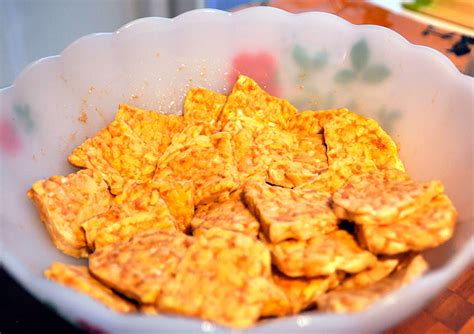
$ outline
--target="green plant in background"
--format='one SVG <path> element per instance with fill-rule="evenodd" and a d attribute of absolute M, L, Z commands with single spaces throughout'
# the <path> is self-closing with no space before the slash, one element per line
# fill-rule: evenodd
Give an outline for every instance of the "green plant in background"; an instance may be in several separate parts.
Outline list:
<path fill-rule="evenodd" d="M 366 83 L 375 84 L 385 80 L 390 75 L 390 71 L 384 64 L 369 64 L 370 56 L 370 50 L 365 39 L 361 39 L 353 45 L 350 52 L 351 68 L 349 69 L 344 69 L 337 72 L 334 78 L 335 81 L 340 84 L 347 84 L 357 79 L 359 79 Z"/>
<path fill-rule="evenodd" d="M 410 3 L 404 3 L 401 5 L 405 8 L 416 11 L 420 9 L 422 7 L 429 6 L 432 2 L 432 0 L 415 0 L 414 2 Z"/>
<path fill-rule="evenodd" d="M 27 133 L 30 133 L 34 128 L 34 123 L 31 117 L 31 110 L 29 105 L 27 104 L 15 104 L 13 108 L 14 113 L 18 119 L 21 124 L 23 125 L 24 129 Z"/>

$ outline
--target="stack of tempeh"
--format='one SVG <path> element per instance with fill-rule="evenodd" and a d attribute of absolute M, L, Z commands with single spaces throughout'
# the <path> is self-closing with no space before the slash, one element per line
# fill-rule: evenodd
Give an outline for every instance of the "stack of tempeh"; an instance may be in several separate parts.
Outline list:
<path fill-rule="evenodd" d="M 56 176 L 35 182 L 29 192 L 56 247 L 72 257 L 89 257 L 89 267 L 54 263 L 44 274 L 50 279 L 85 293 L 119 312 L 174 313 L 198 317 L 231 327 L 248 327 L 263 317 L 293 314 L 315 306 L 322 311 L 351 312 L 362 310 L 383 295 L 412 281 L 428 268 L 419 252 L 440 245 L 452 236 L 457 214 L 439 181 L 416 182 L 406 174 L 395 144 L 376 122 L 343 109 L 299 112 L 286 101 L 266 94 L 251 78 L 240 76 L 228 97 L 200 88 L 190 90 L 185 100 L 183 116 L 165 115 L 121 104 L 114 121 L 92 138 L 88 139 L 69 156 L 70 163 L 83 169 L 66 177 Z"/>

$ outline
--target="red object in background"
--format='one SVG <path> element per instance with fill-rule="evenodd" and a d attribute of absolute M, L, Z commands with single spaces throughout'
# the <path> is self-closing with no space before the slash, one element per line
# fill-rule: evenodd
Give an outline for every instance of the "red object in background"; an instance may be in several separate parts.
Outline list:
<path fill-rule="evenodd" d="M 265 90 L 272 95 L 278 96 L 279 90 L 277 79 L 277 63 L 274 57 L 270 53 L 264 52 L 253 53 L 247 52 L 241 52 L 234 57 L 232 61 L 232 69 L 228 76 L 229 83 L 233 84 L 239 74 L 247 75 L 252 78 Z"/>
<path fill-rule="evenodd" d="M 5 152 L 9 154 L 13 154 L 19 150 L 21 146 L 21 142 L 12 123 L 6 119 L 0 119 L 0 149 Z"/>

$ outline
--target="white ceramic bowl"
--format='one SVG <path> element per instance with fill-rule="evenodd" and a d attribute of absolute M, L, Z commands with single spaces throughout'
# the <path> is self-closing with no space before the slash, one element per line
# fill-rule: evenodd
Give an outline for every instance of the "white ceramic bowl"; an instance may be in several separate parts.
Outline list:
<path fill-rule="evenodd" d="M 230 330 L 197 320 L 171 316 L 119 315 L 83 295 L 45 280 L 41 275 L 52 261 L 79 262 L 64 255 L 55 249 L 25 193 L 33 181 L 55 174 L 63 175 L 73 171 L 65 159 L 73 148 L 113 119 L 119 101 L 169 113 L 180 113 L 183 96 L 190 87 L 202 86 L 224 93 L 228 92 L 236 69 L 254 77 L 270 91 L 288 99 L 301 108 L 317 109 L 346 106 L 359 113 L 375 118 L 389 131 L 400 145 L 402 158 L 410 174 L 417 179 L 441 179 L 459 211 L 459 223 L 454 237 L 448 244 L 426 253 L 433 269 L 416 282 L 388 296 L 361 314 L 345 315 L 313 313 L 261 322 L 248 333 L 352 332 L 377 332 L 394 325 L 422 307 L 465 268 L 472 259 L 474 241 L 472 235 L 473 211 L 473 79 L 461 74 L 445 56 L 429 48 L 412 45 L 393 31 L 375 26 L 355 26 L 335 16 L 323 13 L 292 14 L 272 8 L 251 8 L 233 14 L 212 10 L 199 10 L 186 13 L 174 19 L 148 18 L 135 21 L 113 33 L 89 35 L 73 43 L 58 56 L 43 59 L 31 65 L 21 73 L 12 86 L 0 91 L 1 211 L 1 253 L 4 267 L 27 290 L 73 323 L 110 332 L 226 332 Z M 81 115 L 87 115 L 87 122 L 78 121 Z"/>

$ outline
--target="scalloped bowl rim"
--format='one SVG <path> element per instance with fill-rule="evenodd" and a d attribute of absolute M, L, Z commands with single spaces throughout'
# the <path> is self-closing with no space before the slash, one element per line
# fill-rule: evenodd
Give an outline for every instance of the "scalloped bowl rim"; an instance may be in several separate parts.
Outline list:
<path fill-rule="evenodd" d="M 329 17 L 339 24 L 343 24 L 359 30 L 381 31 L 392 40 L 396 40 L 398 44 L 414 52 L 423 53 L 426 58 L 430 57 L 434 60 L 443 63 L 443 67 L 451 76 L 455 76 L 455 80 L 463 80 L 466 85 L 474 85 L 474 79 L 460 72 L 458 68 L 451 62 L 447 56 L 438 51 L 426 46 L 413 44 L 398 33 L 390 29 L 374 25 L 359 25 L 353 24 L 333 14 L 315 11 L 300 13 L 291 13 L 280 9 L 269 7 L 251 7 L 233 13 L 214 9 L 198 9 L 186 12 L 173 18 L 153 17 L 139 18 L 128 23 L 113 32 L 89 34 L 79 38 L 71 43 L 58 55 L 45 57 L 35 61 L 26 66 L 15 79 L 12 85 L 0 88 L 0 98 L 13 91 L 17 81 L 26 76 L 35 67 L 50 61 L 59 61 L 64 53 L 76 45 L 86 40 L 100 36 L 133 33 L 136 28 L 145 24 L 152 23 L 157 26 L 163 23 L 178 22 L 183 20 L 205 15 L 210 19 L 217 16 L 236 16 L 251 12 L 292 16 L 311 16 L 315 18 L 322 17 Z M 474 261 L 474 238 L 473 235 L 459 251 L 458 255 L 450 259 L 446 264 L 439 268 L 431 270 L 418 280 L 397 291 L 397 295 L 403 294 L 405 298 L 425 284 L 434 281 L 443 280 L 443 276 L 453 271 L 458 275 L 467 264 Z M 3 242 L 0 242 L 0 263 L 5 269 L 12 276 L 28 291 L 32 293 L 37 289 L 34 281 L 38 278 L 30 272 L 23 263 L 19 261 L 3 247 Z M 378 312 L 378 307 L 371 307 L 366 310 L 357 314 L 341 315 L 322 313 L 313 313 L 309 316 L 315 320 L 321 317 L 328 318 L 360 319 L 367 321 Z M 385 298 L 374 304 L 380 306 L 388 306 L 394 302 Z M 293 320 L 299 317 L 295 316 L 287 317 L 283 320 Z M 104 314 L 112 316 L 114 312 L 110 311 Z M 202 321 L 197 319 L 189 321 L 193 323 Z M 270 323 L 256 325 L 256 327 L 265 326 Z M 133 318 L 135 315 L 127 315 L 126 318 Z M 272 321 L 273 325 L 279 321 Z"/>
<path fill-rule="evenodd" d="M 146 17 L 137 19 L 125 24 L 113 32 L 103 32 L 88 34 L 77 39 L 66 46 L 60 54 L 41 58 L 28 64 L 16 77 L 12 84 L 6 87 L 0 88 L 0 93 L 15 87 L 16 81 L 25 76 L 34 66 L 40 66 L 43 62 L 61 58 L 61 55 L 83 40 L 105 35 L 111 35 L 125 33 L 139 25 L 151 22 L 158 24 L 165 22 L 178 22 L 186 18 L 201 15 L 210 15 L 237 16 L 242 13 L 255 12 L 271 12 L 280 15 L 295 16 L 299 15 L 304 16 L 324 16 L 331 17 L 335 21 L 359 29 L 377 30 L 381 31 L 393 38 L 395 38 L 401 43 L 419 52 L 423 52 L 428 55 L 429 54 L 443 62 L 445 67 L 450 69 L 451 73 L 458 76 L 459 79 L 473 81 L 473 78 L 461 72 L 448 57 L 439 51 L 427 46 L 414 44 L 398 33 L 388 28 L 382 26 L 367 24 L 361 25 L 353 24 L 346 20 L 336 15 L 330 13 L 314 11 L 299 13 L 291 13 L 278 8 L 270 7 L 257 6 L 240 10 L 236 12 L 229 12 L 221 10 L 205 8 L 188 11 L 173 18 L 155 17 Z"/>

